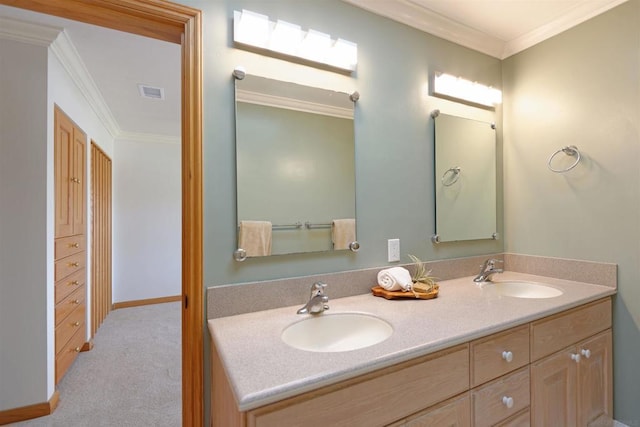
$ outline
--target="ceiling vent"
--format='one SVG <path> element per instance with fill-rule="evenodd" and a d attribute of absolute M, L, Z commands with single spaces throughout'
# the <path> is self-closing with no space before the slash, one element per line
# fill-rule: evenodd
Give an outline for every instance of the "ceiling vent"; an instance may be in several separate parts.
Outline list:
<path fill-rule="evenodd" d="M 164 88 L 150 86 L 142 84 L 138 84 L 139 94 L 144 98 L 154 99 L 159 100 L 164 100 L 165 98 L 164 92 Z"/>

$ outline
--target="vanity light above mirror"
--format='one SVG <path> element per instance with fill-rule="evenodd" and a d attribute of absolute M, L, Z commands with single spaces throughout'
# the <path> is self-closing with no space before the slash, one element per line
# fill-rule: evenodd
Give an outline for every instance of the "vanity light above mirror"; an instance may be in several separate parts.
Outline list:
<path fill-rule="evenodd" d="M 438 95 L 450 98 L 466 101 L 473 104 L 477 104 L 488 107 L 494 107 L 502 102 L 502 94 L 501 90 L 476 82 L 471 81 L 463 78 L 444 73 L 435 73 L 434 80 L 433 91 L 434 95 Z"/>
<path fill-rule="evenodd" d="M 357 44 L 341 38 L 334 39 L 328 34 L 311 29 L 305 31 L 298 25 L 280 20 L 273 22 L 265 15 L 243 9 L 241 12 L 234 10 L 234 42 L 240 47 L 247 47 L 258 50 L 263 53 L 321 65 L 351 73 L 357 69 Z"/>

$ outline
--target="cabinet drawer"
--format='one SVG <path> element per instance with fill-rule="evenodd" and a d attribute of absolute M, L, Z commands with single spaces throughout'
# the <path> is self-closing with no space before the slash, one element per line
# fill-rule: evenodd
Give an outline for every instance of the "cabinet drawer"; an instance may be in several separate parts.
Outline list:
<path fill-rule="evenodd" d="M 85 328 L 85 317 L 86 313 L 85 304 L 80 304 L 55 328 L 55 350 L 57 354 L 63 349 L 71 337 L 79 330 L 84 334 Z"/>
<path fill-rule="evenodd" d="M 55 239 L 55 260 L 58 260 L 68 256 L 76 253 L 86 251 L 86 241 L 84 233 L 79 235 L 59 238 Z"/>
<path fill-rule="evenodd" d="M 398 424 L 398 427 L 427 427 L 436 426 L 459 427 L 471 427 L 471 414 L 469 393 L 465 393 L 464 395 L 456 397 L 434 407 L 428 409 L 419 414 L 417 414 Z"/>
<path fill-rule="evenodd" d="M 383 426 L 463 392 L 467 390 L 469 385 L 469 352 L 468 345 L 461 345 L 453 348 L 336 384 L 315 392 L 311 392 L 248 412 L 247 421 L 248 427 L 279 427 L 287 425 L 318 425 L 318 420 L 322 420 L 322 425 L 333 426 Z"/>
<path fill-rule="evenodd" d="M 502 333 L 497 334 L 481 339 L 472 342 L 470 347 L 471 353 L 471 388 L 496 378 L 526 365 L 529 363 L 529 325 L 525 325 Z"/>
<path fill-rule="evenodd" d="M 72 255 L 62 259 L 55 262 L 55 281 L 62 279 L 75 272 L 85 268 L 86 262 L 86 253 L 85 251 Z"/>
<path fill-rule="evenodd" d="M 529 408 L 523 412 L 497 425 L 496 427 L 530 427 L 531 423 L 530 422 L 530 413 Z"/>
<path fill-rule="evenodd" d="M 84 305 L 86 296 L 85 290 L 85 286 L 82 285 L 69 295 L 60 303 L 56 304 L 55 309 L 55 324 L 57 325 L 61 323 L 74 309 L 80 305 Z"/>
<path fill-rule="evenodd" d="M 514 415 L 518 412 L 528 407 L 530 402 L 529 367 L 527 367 L 485 385 L 479 388 L 472 390 L 472 404 L 474 424 L 476 427 L 489 426 L 493 425 Z M 508 407 L 506 399 L 512 399 L 512 404 L 511 408 Z"/>
<path fill-rule="evenodd" d="M 84 286 L 86 282 L 86 269 L 82 269 L 66 277 L 61 280 L 56 282 L 55 287 L 55 303 L 57 304 L 64 300 L 68 295 L 76 290 L 80 287 Z"/>
<path fill-rule="evenodd" d="M 579 341 L 611 327 L 612 318 L 611 311 L 611 302 L 610 297 L 602 300 L 538 321 L 532 323 L 531 330 L 531 360 L 534 361 L 551 354 Z"/>
<path fill-rule="evenodd" d="M 77 330 L 71 338 L 56 356 L 55 364 L 56 366 L 56 378 L 55 380 L 56 384 L 61 380 L 63 376 L 75 359 L 80 351 L 84 343 L 85 335 L 83 330 Z"/>

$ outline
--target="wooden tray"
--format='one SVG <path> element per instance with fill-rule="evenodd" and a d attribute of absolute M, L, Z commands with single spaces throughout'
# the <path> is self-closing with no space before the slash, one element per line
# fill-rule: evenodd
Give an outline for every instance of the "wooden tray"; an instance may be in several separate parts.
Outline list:
<path fill-rule="evenodd" d="M 382 297 L 390 300 L 393 299 L 432 299 L 438 297 L 439 286 L 436 284 L 433 291 L 428 293 L 416 292 L 415 294 L 410 291 L 406 292 L 402 291 L 389 291 L 385 289 L 380 286 L 376 286 L 372 288 L 372 292 L 374 296 Z"/>

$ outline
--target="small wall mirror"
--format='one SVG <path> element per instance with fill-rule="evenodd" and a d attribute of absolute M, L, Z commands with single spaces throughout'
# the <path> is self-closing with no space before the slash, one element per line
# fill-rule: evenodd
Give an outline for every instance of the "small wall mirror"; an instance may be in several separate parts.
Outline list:
<path fill-rule="evenodd" d="M 496 133 L 494 124 L 443 114 L 436 110 L 431 114 L 434 119 L 435 137 L 435 177 L 436 233 L 433 239 L 435 243 L 442 242 L 497 238 L 496 229 Z"/>
<path fill-rule="evenodd" d="M 351 249 L 355 249 L 355 175 L 354 102 L 358 96 L 250 75 L 243 75 L 235 80 L 238 249 L 234 255 L 237 260 L 258 256 Z"/>

